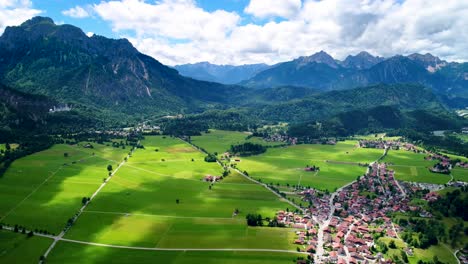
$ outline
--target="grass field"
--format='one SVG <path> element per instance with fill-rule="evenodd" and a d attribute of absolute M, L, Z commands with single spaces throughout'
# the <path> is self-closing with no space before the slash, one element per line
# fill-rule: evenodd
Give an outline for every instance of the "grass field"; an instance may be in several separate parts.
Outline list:
<path fill-rule="evenodd" d="M 358 166 L 358 163 L 369 163 L 376 160 L 383 154 L 383 150 L 356 148 L 356 141 L 339 142 L 337 145 L 300 145 L 282 148 L 272 148 L 267 150 L 267 152 L 261 155 L 241 158 L 238 167 L 243 171 L 247 171 L 251 177 L 262 180 L 263 182 L 284 185 L 296 185 L 309 186 L 320 189 L 327 189 L 331 191 L 344 185 L 354 180 L 366 171 L 366 167 Z M 306 165 L 312 166 L 313 165 L 320 167 L 319 173 L 303 171 Z"/>
<path fill-rule="evenodd" d="M 133 250 L 112 248 L 100 247 L 76 244 L 64 242 L 59 242 L 57 247 L 47 259 L 48 263 L 146 263 L 184 264 L 215 263 L 238 264 L 238 263 L 251 264 L 259 264 L 268 263 L 275 264 L 290 263 L 300 255 L 283 253 L 260 252 L 195 252 L 189 251 L 185 252 L 179 251 L 153 251 Z"/>
<path fill-rule="evenodd" d="M 68 234 L 67 238 L 101 243 L 136 246 L 175 248 L 191 247 L 214 248 L 259 248 L 292 249 L 293 230 L 289 229 L 252 228 L 246 226 L 245 217 L 246 213 L 258 213 L 272 218 L 276 211 L 285 209 L 288 205 L 259 185 L 248 183 L 237 174 L 230 175 L 223 181 L 214 185 L 210 191 L 208 183 L 201 180 L 206 174 L 221 175 L 221 167 L 215 163 L 207 163 L 203 161 L 204 154 L 196 150 L 189 145 L 177 139 L 155 136 L 146 138 L 142 143 L 146 149 L 138 149 L 133 155 L 92 202 Z M 236 208 L 240 210 L 239 215 L 233 217 L 233 213 Z"/>
<path fill-rule="evenodd" d="M 80 146 L 56 145 L 49 149 L 23 158 L 15 161 L 0 180 L 0 221 L 12 225 L 18 224 L 33 229 L 43 229 L 53 233 L 58 233 L 64 227 L 66 222 L 81 206 L 81 198 L 90 196 L 99 187 L 107 173 L 106 165 L 111 164 L 115 166 L 125 156 L 126 151 L 95 144 L 95 149 L 87 149 Z M 68 153 L 68 157 L 64 157 L 64 152 Z"/>
<path fill-rule="evenodd" d="M 23 264 L 36 263 L 39 261 L 39 257 L 42 255 L 52 242 L 51 239 L 34 236 L 29 238 L 24 234 L 13 233 L 9 231 L 0 231 L 0 263 L 10 263 Z"/>
<path fill-rule="evenodd" d="M 283 144 L 280 142 L 267 142 L 262 139 L 257 137 L 253 137 L 247 140 L 246 141 L 246 137 L 250 135 L 244 132 L 231 131 L 214 130 L 210 130 L 210 133 L 203 133 L 202 136 L 195 136 L 191 137 L 193 144 L 198 146 L 202 148 L 211 153 L 216 152 L 220 154 L 228 151 L 231 145 L 241 144 L 245 142 L 248 142 L 260 144 L 267 146 L 273 146 Z"/>
<path fill-rule="evenodd" d="M 420 260 L 427 262 L 432 262 L 434 257 L 437 256 L 439 260 L 443 263 L 454 263 L 452 264 L 458 263 L 449 248 L 444 245 L 438 244 L 440 245 L 432 246 L 426 249 L 421 249 L 415 248 L 413 252 L 413 256 L 408 256 L 409 264 L 416 264 Z M 397 249 L 391 249 L 390 247 L 386 255 L 390 257 L 391 256 L 396 256 L 401 259 L 401 250 L 405 247 L 405 243 L 399 239 L 394 239 L 386 237 L 378 239 L 388 245 L 391 240 L 395 241 Z"/>
<path fill-rule="evenodd" d="M 428 161 L 423 159 L 427 154 L 418 153 L 402 150 L 390 150 L 386 156 L 383 161 L 389 163 L 391 169 L 395 170 L 396 174 L 395 175 L 396 179 L 405 181 L 418 182 L 440 184 L 445 184 L 450 180 L 450 176 L 448 175 L 433 173 L 429 171 L 430 166 L 431 167 L 438 162 L 436 161 Z"/>

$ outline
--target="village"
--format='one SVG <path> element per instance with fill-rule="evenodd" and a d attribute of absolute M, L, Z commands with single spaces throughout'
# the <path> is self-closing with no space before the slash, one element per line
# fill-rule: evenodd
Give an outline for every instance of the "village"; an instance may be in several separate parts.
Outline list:
<path fill-rule="evenodd" d="M 356 180 L 330 194 L 313 189 L 300 190 L 299 194 L 309 205 L 302 214 L 290 212 L 280 211 L 276 215 L 278 222 L 296 229 L 296 238 L 293 243 L 298 246 L 297 250 L 309 254 L 308 258 L 316 263 L 344 263 L 348 264 L 361 263 L 394 263 L 391 259 L 385 257 L 379 249 L 379 238 L 400 239 L 398 234 L 405 230 L 391 221 L 391 215 L 398 212 L 403 213 L 411 212 L 421 217 L 429 218 L 433 216 L 421 207 L 410 204 L 410 194 L 423 190 L 429 190 L 422 200 L 434 202 L 440 196 L 423 185 L 397 181 L 394 176 L 395 172 L 388 168 L 388 164 L 380 162 L 374 162 L 369 165 L 367 172 Z M 358 146 L 363 147 L 384 149 L 386 154 L 389 149 L 402 149 L 419 153 L 429 154 L 425 159 L 438 160 L 439 162 L 430 170 L 435 173 L 445 173 L 443 169 L 451 170 L 453 165 L 466 168 L 467 164 L 459 161 L 452 161 L 449 157 L 423 150 L 417 149 L 414 145 L 397 141 L 360 141 Z M 413 250 L 408 245 L 404 250 L 408 256 L 413 256 Z M 311 171 L 316 170 L 315 166 L 306 166 L 305 171 Z M 298 263 L 310 263 L 305 260 L 299 260 Z M 448 185 L 455 186 L 458 182 L 453 182 Z M 439 166 L 445 166 L 438 171 Z"/>

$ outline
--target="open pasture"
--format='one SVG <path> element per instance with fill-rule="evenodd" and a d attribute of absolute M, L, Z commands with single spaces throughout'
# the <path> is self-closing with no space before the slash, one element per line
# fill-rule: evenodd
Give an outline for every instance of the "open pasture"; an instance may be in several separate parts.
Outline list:
<path fill-rule="evenodd" d="M 396 179 L 405 181 L 418 182 L 440 184 L 445 184 L 450 180 L 450 176 L 448 175 L 433 173 L 429 171 L 430 166 L 431 167 L 438 162 L 436 161 L 429 161 L 424 159 L 427 155 L 425 154 L 402 150 L 390 150 L 386 156 L 383 161 L 388 163 L 391 169 L 395 170 L 395 175 Z"/>
<path fill-rule="evenodd" d="M 365 149 L 356 147 L 357 141 L 344 141 L 334 145 L 301 145 L 279 148 L 268 149 L 266 153 L 260 155 L 240 158 L 241 160 L 237 165 L 239 169 L 247 171 L 251 177 L 262 180 L 263 182 L 284 185 L 296 185 L 309 186 L 320 189 L 332 191 L 354 180 L 366 171 L 366 167 L 357 165 L 360 163 L 369 163 L 375 161 L 383 154 L 383 150 L 375 149 Z M 305 171 L 304 169 L 307 165 L 320 167 L 320 171 L 316 172 Z"/>
<path fill-rule="evenodd" d="M 18 224 L 33 229 L 41 229 L 58 234 L 65 225 L 67 220 L 82 206 L 81 201 L 83 197 L 89 197 L 99 186 L 107 175 L 107 165 L 117 166 L 117 159 L 122 159 L 126 152 L 112 149 L 98 144 L 94 149 L 86 149 L 81 146 L 55 145 L 50 149 L 16 160 L 0 180 L 0 221 L 12 225 Z"/>
<path fill-rule="evenodd" d="M 210 133 L 203 133 L 202 136 L 192 136 L 191 139 L 192 143 L 197 146 L 204 149 L 208 152 L 212 153 L 216 152 L 220 154 L 228 151 L 231 145 L 242 144 L 248 142 L 265 145 L 266 146 L 271 146 L 280 145 L 284 143 L 278 142 L 269 142 L 265 141 L 261 138 L 257 137 L 253 137 L 246 139 L 249 135 L 248 133 L 244 132 L 231 131 L 215 130 L 210 130 Z"/>
<path fill-rule="evenodd" d="M 56 248 L 48 258 L 48 263 L 92 263 L 96 264 L 113 262 L 111 263 L 155 263 L 178 264 L 220 263 L 233 264 L 243 263 L 246 264 L 261 264 L 265 263 L 278 264 L 289 263 L 300 255 L 286 253 L 264 252 L 241 252 L 237 251 L 219 252 L 175 251 L 154 251 L 136 250 L 116 248 L 100 247 L 64 242 L 59 242 Z"/>
<path fill-rule="evenodd" d="M 455 181 L 461 181 L 468 182 L 468 169 L 464 168 L 456 167 L 453 169 L 452 169 L 451 173 Z"/>
<path fill-rule="evenodd" d="M 158 136 L 148 137 L 141 142 L 146 149 L 138 149 L 87 208 L 67 235 L 67 238 L 93 242 L 133 246 L 176 248 L 191 247 L 214 248 L 250 248 L 255 247 L 266 248 L 289 249 L 293 246 L 291 242 L 294 234 L 291 229 L 252 228 L 246 226 L 245 215 L 249 213 L 261 214 L 266 217 L 273 217 L 276 211 L 286 209 L 287 205 L 276 196 L 259 185 L 248 183 L 237 174 L 232 174 L 227 177 L 230 181 L 215 183 L 210 190 L 210 184 L 201 180 L 206 174 L 221 175 L 222 169 L 219 165 L 202 161 L 204 155 L 179 139 Z M 236 209 L 240 210 L 238 215 L 232 215 Z M 266 243 L 259 245 L 259 240 Z M 163 156 L 166 161 L 161 161 Z"/>
<path fill-rule="evenodd" d="M 39 258 L 49 246 L 52 242 L 52 239 L 34 236 L 29 238 L 24 234 L 17 233 L 13 233 L 9 231 L 0 231 L 0 263 L 13 263 L 22 264 L 37 263 L 39 260 Z"/>

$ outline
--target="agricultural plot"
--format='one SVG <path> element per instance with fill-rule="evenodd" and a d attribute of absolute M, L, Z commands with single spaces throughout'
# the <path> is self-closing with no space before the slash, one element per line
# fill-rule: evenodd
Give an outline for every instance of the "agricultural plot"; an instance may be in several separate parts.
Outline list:
<path fill-rule="evenodd" d="M 110 261 L 113 263 L 157 263 L 180 264 L 218 263 L 235 264 L 241 263 L 248 264 L 258 264 L 269 263 L 274 264 L 289 263 L 300 255 L 284 253 L 268 252 L 245 252 L 233 251 L 221 252 L 167 251 L 155 251 L 135 250 L 115 248 L 100 247 L 63 242 L 59 242 L 56 248 L 49 257 L 47 263 L 109 263 Z"/>
<path fill-rule="evenodd" d="M 265 145 L 266 146 L 271 146 L 280 145 L 284 143 L 278 142 L 269 142 L 265 141 L 261 138 L 257 137 L 253 137 L 249 139 L 245 139 L 250 135 L 248 133 L 242 132 L 232 131 L 214 130 L 210 130 L 210 133 L 205 133 L 201 136 L 192 136 L 191 139 L 192 143 L 197 146 L 204 149 L 208 152 L 212 153 L 216 152 L 221 154 L 229 150 L 230 146 L 243 143 L 248 142 Z"/>
<path fill-rule="evenodd" d="M 81 146 L 55 145 L 50 149 L 16 160 L 0 180 L 0 222 L 12 225 L 18 224 L 31 229 L 45 230 L 51 233 L 58 234 L 65 225 L 68 218 L 74 215 L 81 206 L 82 197 L 89 197 L 99 186 L 107 175 L 106 165 L 117 166 L 117 159 L 122 159 L 126 152 L 122 150 L 117 150 L 97 144 L 94 149 L 86 149 Z"/>
<path fill-rule="evenodd" d="M 386 156 L 383 161 L 388 163 L 391 169 L 395 170 L 396 174 L 395 175 L 396 179 L 405 181 L 418 182 L 438 184 L 444 184 L 448 182 L 452 178 L 448 175 L 433 173 L 429 171 L 430 166 L 431 167 L 438 162 L 436 161 L 428 161 L 423 158 L 427 155 L 426 154 L 418 153 L 402 150 L 390 150 Z"/>
<path fill-rule="evenodd" d="M 0 263 L 13 263 L 22 264 L 37 263 L 40 257 L 49 246 L 52 242 L 52 240 L 48 238 L 39 237 L 35 236 L 28 238 L 26 234 L 13 233 L 9 231 L 0 231 Z"/>
<path fill-rule="evenodd" d="M 87 208 L 66 237 L 70 239 L 117 245 L 171 248 L 258 248 L 293 249 L 292 240 L 294 235 L 291 229 L 246 227 L 245 215 L 249 213 L 261 214 L 266 217 L 273 217 L 276 211 L 286 209 L 287 205 L 276 196 L 259 185 L 247 183 L 243 180 L 232 178 L 243 177 L 237 174 L 230 174 L 225 180 L 215 184 L 209 189 L 210 184 L 202 180 L 205 175 L 222 175 L 222 168 L 215 163 L 203 162 L 204 154 L 178 139 L 155 136 L 146 138 L 142 143 L 145 149 L 138 149 Z M 238 215 L 233 214 L 236 209 L 240 210 Z"/>
<path fill-rule="evenodd" d="M 451 173 L 455 181 L 461 181 L 468 182 L 468 169 L 464 168 L 457 167 L 453 169 L 452 169 Z"/>
<path fill-rule="evenodd" d="M 354 180 L 366 171 L 366 166 L 359 166 L 359 162 L 363 164 L 373 162 L 383 154 L 383 150 L 375 149 L 365 149 L 356 147 L 357 141 L 344 141 L 334 145 L 300 145 L 282 148 L 274 148 L 268 149 L 266 153 L 256 156 L 242 157 L 236 166 L 243 171 L 247 171 L 252 178 L 260 179 L 264 182 L 282 186 L 287 185 L 297 185 L 313 187 L 319 189 L 332 191 Z M 312 166 L 316 166 L 321 169 L 316 172 L 303 170 L 307 165 Z"/>

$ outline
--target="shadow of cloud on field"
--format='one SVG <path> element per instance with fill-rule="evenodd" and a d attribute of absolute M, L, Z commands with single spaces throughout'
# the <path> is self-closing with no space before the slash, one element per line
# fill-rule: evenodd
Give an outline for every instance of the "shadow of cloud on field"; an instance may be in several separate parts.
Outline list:
<path fill-rule="evenodd" d="M 109 162 L 92 154 L 92 150 L 73 149 L 65 145 L 57 145 L 52 148 L 15 161 L 4 177 L 0 179 L 0 185 L 6 186 L 11 189 L 13 185 L 22 190 L 22 195 L 18 195 L 5 204 L 1 222 L 12 226 L 17 225 L 33 230 L 44 230 L 52 234 L 58 234 L 65 227 L 68 220 L 81 208 L 83 197 L 89 197 L 101 184 L 107 173 L 106 167 Z M 21 167 L 30 162 L 42 165 L 41 169 L 34 170 L 23 174 Z M 63 154 L 68 152 L 68 158 Z M 12 184 L 18 181 L 22 184 Z M 31 184 L 28 180 L 24 179 L 32 179 Z"/>

